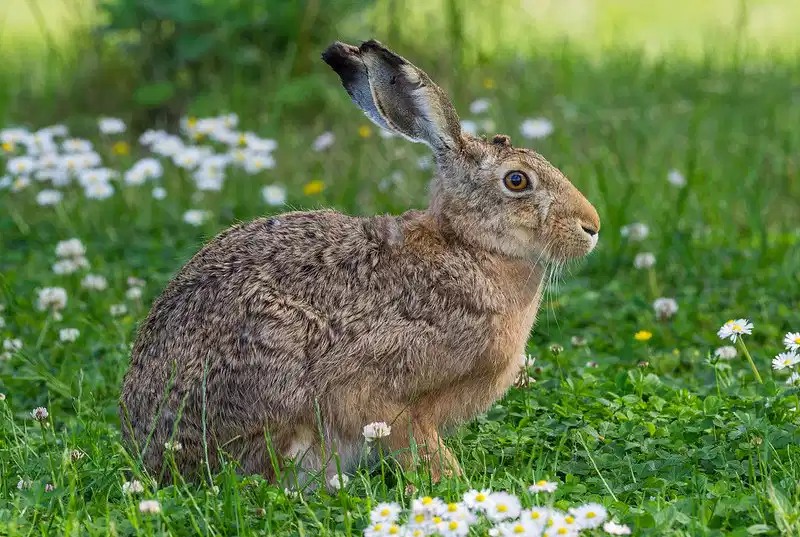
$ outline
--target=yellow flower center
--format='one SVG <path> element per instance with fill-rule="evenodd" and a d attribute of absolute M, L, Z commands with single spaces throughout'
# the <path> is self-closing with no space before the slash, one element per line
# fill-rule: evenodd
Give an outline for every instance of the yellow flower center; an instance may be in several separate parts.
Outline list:
<path fill-rule="evenodd" d="M 568 532 L 567 528 L 562 527 L 557 530 L 557 534 L 562 535 L 566 535 Z"/>
<path fill-rule="evenodd" d="M 191 128 L 195 127 L 197 123 L 197 118 L 195 117 L 191 117 L 187 118 L 187 126 Z"/>
<path fill-rule="evenodd" d="M 458 505 L 454 503 L 449 503 L 448 506 L 448 511 L 451 512 L 456 512 L 458 509 Z"/>
<path fill-rule="evenodd" d="M 497 508 L 498 512 L 503 513 L 507 512 L 508 511 L 508 507 L 506 505 L 502 504 L 501 504 L 497 506 Z"/>
<path fill-rule="evenodd" d="M 396 525 L 391 525 L 388 532 L 390 535 L 394 535 L 399 534 L 399 527 Z"/>
<path fill-rule="evenodd" d="M 493 89 L 495 85 L 495 81 L 491 78 L 487 78 L 483 81 L 483 85 L 485 89 Z"/>
<path fill-rule="evenodd" d="M 486 496 L 482 493 L 478 493 L 475 498 L 476 501 L 478 502 L 482 502 L 486 500 Z"/>
<path fill-rule="evenodd" d="M 432 499 L 431 497 L 423 497 L 421 501 L 421 502 L 423 505 L 427 505 L 431 504 L 433 500 Z"/>
<path fill-rule="evenodd" d="M 415 517 L 415 522 L 420 523 L 422 523 L 424 520 L 424 515 L 420 514 L 417 514 Z"/>
<path fill-rule="evenodd" d="M 112 152 L 116 155 L 125 155 L 129 154 L 130 150 L 129 144 L 123 141 L 120 141 L 113 144 L 112 148 Z"/>
<path fill-rule="evenodd" d="M 361 138 L 368 138 L 371 134 L 371 128 L 367 125 L 362 125 L 359 129 L 358 133 Z"/>
<path fill-rule="evenodd" d="M 238 141 L 239 145 L 246 145 L 246 138 L 244 135 L 240 135 Z"/>
<path fill-rule="evenodd" d="M 310 182 L 303 187 L 303 191 L 305 195 L 312 195 L 319 194 L 324 188 L 324 183 L 319 180 L 315 180 Z M 423 501 L 424 504 L 424 498 Z"/>
<path fill-rule="evenodd" d="M 735 331 L 741 331 L 742 329 L 741 325 L 737 324 L 733 324 L 732 329 Z"/>
<path fill-rule="evenodd" d="M 2 145 L 2 149 L 6 152 L 13 152 L 15 149 L 13 142 L 4 142 Z"/>
<path fill-rule="evenodd" d="M 530 517 L 532 518 L 530 519 L 536 520 L 540 518 L 540 513 L 536 511 L 532 511 Z"/>
<path fill-rule="evenodd" d="M 525 532 L 525 527 L 520 524 L 516 524 L 513 529 L 513 532 L 519 534 L 521 534 Z"/>
<path fill-rule="evenodd" d="M 377 532 L 381 531 L 383 527 L 383 525 L 379 523 L 380 524 L 376 524 L 373 529 Z"/>
<path fill-rule="evenodd" d="M 541 480 L 536 483 L 539 486 L 545 486 L 547 483 L 547 481 L 545 480 Z"/>
<path fill-rule="evenodd" d="M 441 517 L 435 516 L 433 518 L 433 522 L 436 524 L 438 524 L 443 521 L 442 520 Z"/>
<path fill-rule="evenodd" d="M 799 344 L 800 344 L 800 336 L 796 337 L 795 336 L 794 343 Z"/>
<path fill-rule="evenodd" d="M 575 523 L 573 522 L 575 521 L 574 517 L 568 515 L 565 517 L 565 521 L 569 524 Z"/>
<path fill-rule="evenodd" d="M 553 525 L 553 520 L 551 519 L 549 519 L 546 524 L 549 527 Z"/>
<path fill-rule="evenodd" d="M 638 341 L 646 341 L 652 338 L 652 333 L 649 331 L 645 330 L 641 330 L 634 335 L 634 338 Z"/>
<path fill-rule="evenodd" d="M 390 510 L 387 508 L 385 508 L 380 511 L 380 515 L 386 517 L 384 516 L 388 516 L 390 514 Z"/>
<path fill-rule="evenodd" d="M 448 525 L 448 526 L 450 530 L 454 530 L 458 529 L 459 525 L 457 521 L 451 521 Z"/>

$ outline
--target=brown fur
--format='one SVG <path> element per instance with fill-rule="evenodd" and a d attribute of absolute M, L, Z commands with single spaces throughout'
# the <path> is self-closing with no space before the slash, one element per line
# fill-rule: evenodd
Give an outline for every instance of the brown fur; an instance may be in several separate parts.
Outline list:
<path fill-rule="evenodd" d="M 345 471 L 358 459 L 363 425 L 377 421 L 389 421 L 394 429 L 385 444 L 404 464 L 413 464 L 409 443 L 412 435 L 436 480 L 446 471 L 459 471 L 457 462 L 441 441 L 441 428 L 461 423 L 486 410 L 515 380 L 526 341 L 540 303 L 543 277 L 548 264 L 586 255 L 595 244 L 599 221 L 596 211 L 557 169 L 533 151 L 512 148 L 508 137 L 494 137 L 494 144 L 462 133 L 454 110 L 440 89 L 417 68 L 372 40 L 360 48 L 336 43 L 325 54 L 357 104 L 379 124 L 432 147 L 439 167 L 429 209 L 396 216 L 350 217 L 331 211 L 295 212 L 234 226 L 214 238 L 183 267 L 156 301 L 139 331 L 121 396 L 122 429 L 126 440 L 144 450 L 144 465 L 158 475 L 169 470 L 163 466 L 165 441 L 179 441 L 184 448 L 173 455 L 180 471 L 191 475 L 204 469 L 203 386 L 205 380 L 205 437 L 211 470 L 218 468 L 218 449 L 238 460 L 244 471 L 272 476 L 267 437 L 278 456 L 293 458 L 307 471 L 324 471 L 327 479 L 336 473 L 336 465 L 321 450 L 335 450 Z M 517 169 L 529 175 L 533 188 L 523 193 L 511 193 L 502 185 L 505 173 Z"/>

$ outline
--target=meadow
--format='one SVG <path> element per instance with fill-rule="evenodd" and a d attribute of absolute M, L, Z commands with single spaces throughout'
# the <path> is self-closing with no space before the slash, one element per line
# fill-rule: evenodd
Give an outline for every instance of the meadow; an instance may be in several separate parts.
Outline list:
<path fill-rule="evenodd" d="M 350 17 L 335 37 L 352 42 L 374 35 L 427 71 L 450 93 L 465 129 L 487 135 L 507 133 L 515 145 L 533 148 L 562 170 L 598 209 L 602 223 L 598 248 L 549 284 L 518 383 L 488 411 L 446 439 L 465 473 L 433 484 L 427 471 L 402 471 L 385 452 L 377 465 L 364 465 L 337 489 L 283 490 L 256 476 L 238 474 L 233 461 L 207 482 L 158 485 L 121 442 L 116 404 L 137 326 L 174 273 L 212 236 L 236 222 L 287 211 L 330 207 L 359 216 L 424 208 L 434 170 L 426 147 L 382 134 L 351 104 L 334 74 L 309 49 L 309 74 L 288 76 L 279 60 L 268 64 L 258 86 L 234 78 L 210 81 L 208 91 L 190 102 L 172 132 L 138 129 L 126 99 L 82 78 L 69 92 L 70 68 L 81 56 L 64 53 L 53 59 L 47 43 L 37 60 L 11 61 L 0 74 L 0 420 L 0 535 L 159 536 L 348 535 L 575 535 L 581 523 L 581 535 L 702 536 L 800 535 L 800 264 L 800 69 L 796 6 L 790 2 L 752 2 L 747 25 L 725 10 L 729 27 L 708 43 L 676 45 L 669 37 L 697 36 L 657 9 L 640 16 L 625 1 L 603 11 L 606 23 L 569 24 L 564 9 L 546 9 L 546 34 L 540 42 L 521 29 L 476 31 L 481 14 L 512 26 L 514 13 L 483 2 L 458 31 L 440 33 L 431 14 L 428 46 L 419 41 L 427 12 L 411 10 L 408 26 L 393 27 L 391 14 L 405 3 L 381 2 L 369 18 Z M 0 50 L 29 52 L 29 33 L 0 37 Z M 536 512 L 557 521 L 550 527 L 509 522 Z M 689 28 L 716 17 L 713 8 L 698 7 Z M 40 26 L 13 10 L 16 29 Z M 34 62 L 65 62 L 54 75 Z M 411 531 L 416 515 L 427 517 L 418 534 Z M 478 506 L 482 492 L 492 505 Z M 365 436 L 365 449 L 377 449 Z"/>

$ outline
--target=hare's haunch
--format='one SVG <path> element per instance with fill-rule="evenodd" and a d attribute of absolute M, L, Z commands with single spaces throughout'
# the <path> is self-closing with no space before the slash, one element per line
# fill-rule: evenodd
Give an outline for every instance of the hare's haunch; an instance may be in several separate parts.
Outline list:
<path fill-rule="evenodd" d="M 484 140 L 462 132 L 456 112 L 443 91 L 421 70 L 373 40 L 356 47 L 334 42 L 322 57 L 335 70 L 354 103 L 378 126 L 430 147 L 438 163 L 429 208 L 397 216 L 351 217 L 332 211 L 294 212 L 234 226 L 210 241 L 181 269 L 154 304 L 140 328 L 122 390 L 120 409 L 123 435 L 151 472 L 164 479 L 175 465 L 186 477 L 218 467 L 221 453 L 238 462 L 244 472 L 274 476 L 273 453 L 280 462 L 292 457 L 303 473 L 322 472 L 326 481 L 337 472 L 336 452 L 340 467 L 347 472 L 359 458 L 363 425 L 382 420 L 393 426 L 384 448 L 405 464 L 413 464 L 412 450 L 426 458 L 434 478 L 460 467 L 439 436 L 444 427 L 464 422 L 488 408 L 513 383 L 541 298 L 543 277 L 548 267 L 588 254 L 596 244 L 600 225 L 596 211 L 560 171 L 534 151 L 512 147 L 507 135 Z M 164 455 L 167 442 L 180 443 L 183 449 Z"/>

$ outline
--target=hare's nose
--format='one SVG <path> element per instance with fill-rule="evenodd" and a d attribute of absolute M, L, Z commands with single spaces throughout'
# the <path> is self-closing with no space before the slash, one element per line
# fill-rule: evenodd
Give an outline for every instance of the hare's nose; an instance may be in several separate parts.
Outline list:
<path fill-rule="evenodd" d="M 581 226 L 582 230 L 588 234 L 589 236 L 593 237 L 597 235 L 598 231 L 597 227 L 590 224 L 581 224 Z"/>

